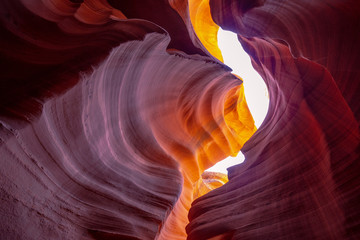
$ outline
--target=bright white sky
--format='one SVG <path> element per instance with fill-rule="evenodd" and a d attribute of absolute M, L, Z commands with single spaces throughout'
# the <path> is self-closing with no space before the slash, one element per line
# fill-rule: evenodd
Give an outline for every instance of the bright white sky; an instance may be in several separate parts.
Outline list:
<path fill-rule="evenodd" d="M 267 113 L 268 109 L 269 101 L 267 88 L 264 82 L 258 73 L 253 68 L 250 58 L 244 50 L 239 42 L 235 33 L 229 31 L 225 31 L 220 28 L 218 32 L 218 44 L 223 56 L 225 64 L 233 69 L 233 73 L 234 73 L 243 78 L 245 95 L 249 107 L 252 115 L 255 121 L 255 125 L 259 128 L 263 121 Z M 209 171 L 227 173 L 227 168 L 234 165 L 244 162 L 244 156 L 240 151 L 236 157 L 229 157 L 206 170 Z"/>

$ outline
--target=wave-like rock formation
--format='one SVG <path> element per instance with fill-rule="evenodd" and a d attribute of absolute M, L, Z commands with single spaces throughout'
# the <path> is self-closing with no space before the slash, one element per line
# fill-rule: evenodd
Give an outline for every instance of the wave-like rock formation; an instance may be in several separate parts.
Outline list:
<path fill-rule="evenodd" d="M 171 0 L 167 1 L 139 0 L 118 1 L 108 0 L 21 0 L 5 0 L 0 3 L 0 87 L 0 239 L 162 239 L 166 240 L 241 239 L 360 239 L 360 154 L 359 150 L 360 54 L 360 4 L 355 0 L 276 1 L 272 0 Z M 252 58 L 253 64 L 268 86 L 270 98 L 269 113 L 257 132 L 246 104 L 242 80 L 230 73 L 230 69 L 221 63 L 223 57 L 217 48 L 216 33 L 219 26 L 236 32 L 242 45 Z M 243 164 L 230 168 L 228 176 L 203 171 L 225 157 L 236 154 L 241 148 L 246 158 Z"/>
<path fill-rule="evenodd" d="M 261 75 L 269 88 L 270 100 L 269 112 L 262 126 L 246 144 L 242 150 L 246 158 L 245 163 L 231 168 L 229 172 L 229 183 L 194 201 L 189 215 L 190 223 L 187 228 L 190 239 L 356 239 L 360 237 L 360 207 L 359 116 L 360 50 L 357 42 L 360 38 L 360 18 L 359 4 L 355 1 L 304 1 L 300 2 L 278 1 L 225 1 L 210 1 L 213 20 L 220 25 L 238 33 L 239 41 L 251 56 L 254 67 Z"/>

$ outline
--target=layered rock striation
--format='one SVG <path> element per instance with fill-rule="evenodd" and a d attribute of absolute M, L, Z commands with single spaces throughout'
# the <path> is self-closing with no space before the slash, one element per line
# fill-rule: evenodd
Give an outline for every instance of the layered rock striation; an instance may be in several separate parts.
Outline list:
<path fill-rule="evenodd" d="M 189 214 L 190 223 L 187 227 L 188 239 L 355 239 L 359 237 L 359 169 L 359 94 L 354 93 L 359 90 L 359 49 L 355 40 L 359 38 L 359 4 L 354 1 L 308 1 L 292 3 L 283 1 L 210 1 L 211 10 L 214 21 L 222 27 L 237 32 L 241 43 L 252 58 L 253 65 L 263 78 L 269 89 L 270 101 L 269 112 L 262 126 L 246 144 L 242 150 L 246 158 L 245 163 L 229 169 L 229 182 L 224 186 L 194 201 Z"/>
<path fill-rule="evenodd" d="M 359 73 L 360 5 L 355 1 L 255 1 L 215 0 L 189 1 L 107 1 L 103 0 L 67 1 L 5 1 L 0 4 L 1 29 L 0 48 L 1 53 L 0 136 L 0 233 L 1 239 L 187 239 L 356 239 L 360 237 L 359 97 Z M 270 103 L 268 115 L 258 131 L 247 107 L 241 79 L 231 74 L 229 68 L 224 65 L 215 38 L 218 26 L 236 32 L 242 45 L 252 58 L 252 63 L 269 87 Z M 243 164 L 230 168 L 228 177 L 203 171 L 225 157 L 236 154 L 241 148 L 247 159 Z"/>

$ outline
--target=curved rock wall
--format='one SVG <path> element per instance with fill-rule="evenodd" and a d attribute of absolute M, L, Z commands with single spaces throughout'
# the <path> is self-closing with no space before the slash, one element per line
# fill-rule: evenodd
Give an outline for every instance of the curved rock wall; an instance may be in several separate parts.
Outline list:
<path fill-rule="evenodd" d="M 246 158 L 245 163 L 231 168 L 229 172 L 229 182 L 224 186 L 194 201 L 189 214 L 190 223 L 187 227 L 188 239 L 353 239 L 359 238 L 359 170 L 359 94 L 355 94 L 359 89 L 359 49 L 356 42 L 359 38 L 359 4 L 354 1 L 307 1 L 294 3 L 283 1 L 259 1 L 255 3 L 248 1 L 210 1 L 213 19 L 219 25 L 239 33 L 239 40 L 251 57 L 255 68 L 261 75 L 269 88 L 270 100 L 269 112 L 262 126 L 246 144 L 242 150 Z"/>
<path fill-rule="evenodd" d="M 359 71 L 360 7 L 357 1 L 258 1 L 234 0 L 186 2 L 181 0 L 161 1 L 141 0 L 117 1 L 94 0 L 76 1 L 4 1 L 0 5 L 1 28 L 0 49 L 1 53 L 0 136 L 0 194 L 1 202 L 0 239 L 299 239 L 356 239 L 360 237 L 359 185 Z M 209 7 L 213 21 L 220 26 L 238 33 L 239 41 L 252 58 L 253 64 L 268 86 L 270 95 L 269 113 L 260 129 L 251 137 L 256 128 L 246 105 L 241 80 L 229 73 L 230 69 L 221 63 L 215 39 L 217 27 L 209 18 Z M 229 183 L 224 176 L 206 174 L 201 177 L 203 171 L 221 159 L 242 149 L 246 157 L 245 163 L 229 169 Z"/>

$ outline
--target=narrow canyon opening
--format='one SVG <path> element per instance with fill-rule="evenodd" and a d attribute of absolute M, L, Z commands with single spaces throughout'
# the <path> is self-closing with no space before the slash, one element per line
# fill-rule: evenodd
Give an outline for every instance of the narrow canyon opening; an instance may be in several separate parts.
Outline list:
<path fill-rule="evenodd" d="M 256 72 L 251 63 L 251 60 L 249 56 L 244 50 L 239 42 L 235 33 L 219 28 L 217 37 L 218 39 L 218 45 L 221 51 L 225 64 L 230 67 L 235 75 L 240 76 L 243 80 L 245 95 L 246 100 L 251 113 L 254 119 L 257 128 L 258 130 L 265 118 L 268 111 L 269 101 L 269 96 L 267 87 L 260 75 Z M 240 150 L 236 157 L 229 156 L 205 171 L 212 172 L 219 172 L 227 174 L 227 168 L 241 163 L 246 159 Z"/>

